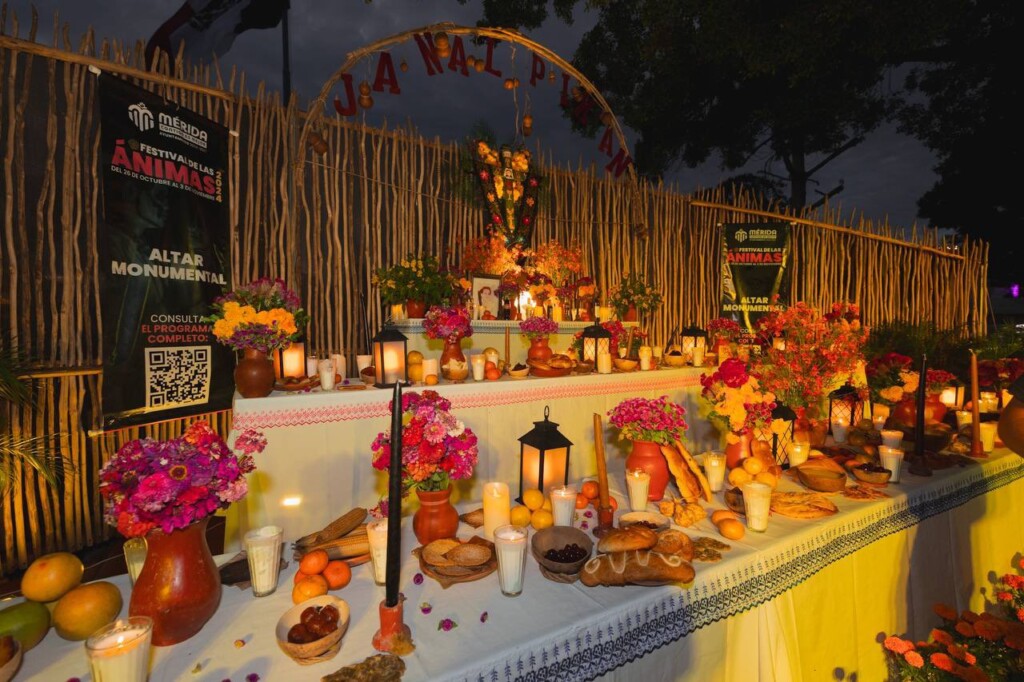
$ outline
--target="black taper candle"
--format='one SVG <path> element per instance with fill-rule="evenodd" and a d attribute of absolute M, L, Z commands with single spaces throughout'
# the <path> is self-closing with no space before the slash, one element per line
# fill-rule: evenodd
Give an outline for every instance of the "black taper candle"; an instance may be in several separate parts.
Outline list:
<path fill-rule="evenodd" d="M 402 493 L 402 399 L 401 382 L 396 382 L 394 389 L 392 402 L 391 451 L 389 466 L 387 546 L 385 584 L 386 589 L 385 602 L 386 607 L 395 607 L 398 603 L 401 556 L 401 515 Z"/>
<path fill-rule="evenodd" d="M 927 358 L 926 354 L 922 354 L 919 376 L 919 384 L 917 388 L 916 403 L 916 415 L 914 435 L 914 454 L 915 458 L 923 458 L 924 452 L 924 434 L 925 412 Z"/>
<path fill-rule="evenodd" d="M 365 353 L 372 353 L 372 336 L 369 325 L 367 311 L 367 303 L 365 294 L 360 291 L 361 305 L 361 315 L 364 328 L 365 342 Z"/>

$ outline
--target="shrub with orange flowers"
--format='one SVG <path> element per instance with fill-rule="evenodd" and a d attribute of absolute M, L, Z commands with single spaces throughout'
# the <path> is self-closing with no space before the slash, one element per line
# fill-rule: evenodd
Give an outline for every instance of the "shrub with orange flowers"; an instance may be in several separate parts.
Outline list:
<path fill-rule="evenodd" d="M 851 380 L 858 363 L 862 358 L 862 349 L 868 337 L 868 331 L 860 322 L 856 305 L 845 303 L 834 303 L 829 313 L 825 314 L 803 302 L 788 306 L 774 304 L 769 312 L 758 320 L 758 335 L 763 345 L 763 352 L 753 361 L 753 371 L 760 376 L 762 388 L 774 393 L 779 401 L 791 408 L 805 408 L 822 404 L 828 394 Z M 772 340 L 779 336 L 785 337 L 785 344 L 773 345 Z"/>
<path fill-rule="evenodd" d="M 919 642 L 893 635 L 886 637 L 882 643 L 889 660 L 893 679 L 904 681 L 927 681 L 966 680 L 970 682 L 1005 682 L 1024 679 L 1024 624 L 1013 620 L 1002 619 L 990 613 L 978 614 L 968 610 L 959 613 L 949 605 L 938 603 L 932 608 L 944 623 L 932 630 L 927 641 Z"/>

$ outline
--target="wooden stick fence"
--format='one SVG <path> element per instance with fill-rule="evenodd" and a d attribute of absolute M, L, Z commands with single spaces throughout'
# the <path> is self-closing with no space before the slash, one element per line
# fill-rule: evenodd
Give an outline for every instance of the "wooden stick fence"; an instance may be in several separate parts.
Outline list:
<path fill-rule="evenodd" d="M 320 119 L 316 128 L 329 145 L 327 155 L 312 154 L 300 137 L 308 115 L 261 87 L 249 97 L 244 74 L 232 72 L 225 79 L 215 66 L 194 69 L 164 56 L 151 71 L 145 67 L 141 44 L 97 43 L 91 31 L 74 47 L 67 26 L 55 25 L 53 46 L 35 44 L 36 18 L 31 20 L 26 40 L 20 40 L 17 16 L 0 9 L 0 163 L 0 235 L 0 338 L 13 341 L 41 363 L 31 378 L 38 401 L 33 410 L 8 409 L 10 427 L 15 436 L 56 434 L 59 452 L 76 467 L 61 491 L 48 488 L 31 470 L 17 470 L 18 488 L 0 504 L 0 571 L 14 571 L 40 554 L 58 549 L 78 550 L 114 535 L 105 523 L 95 477 L 100 467 L 125 441 L 140 437 L 168 438 L 180 434 L 194 418 L 88 437 L 100 423 L 101 341 L 99 286 L 102 193 L 95 80 L 90 67 L 109 70 L 232 129 L 229 155 L 232 280 L 237 283 L 266 275 L 281 276 L 298 288 L 313 319 L 306 343 L 318 350 L 343 348 L 351 360 L 366 345 L 360 299 L 367 298 L 370 333 L 382 323 L 384 310 L 371 283 L 373 271 L 411 252 L 436 253 L 445 265 L 458 266 L 461 245 L 484 232 L 481 206 L 459 193 L 467 172 L 459 144 L 423 139 L 410 130 L 373 129 L 336 118 Z M 945 252 L 931 232 L 902 241 L 896 229 L 862 220 L 848 225 L 835 210 L 799 216 L 776 212 L 743 190 L 729 203 L 724 189 L 687 196 L 659 185 L 610 180 L 591 169 L 557 167 L 535 154 L 548 185 L 535 230 L 535 243 L 554 239 L 582 244 L 585 267 L 606 293 L 628 271 L 645 274 L 665 295 L 665 305 L 643 322 L 658 343 L 677 326 L 705 323 L 718 315 L 722 223 L 774 220 L 793 221 L 793 297 L 823 306 L 841 298 L 860 302 L 868 325 L 900 319 L 973 334 L 984 333 L 988 306 L 986 288 L 987 244 L 967 240 L 956 255 Z M 202 416 L 224 435 L 230 430 L 230 411 Z M 638 222 L 647 227 L 646 239 L 633 234 Z"/>

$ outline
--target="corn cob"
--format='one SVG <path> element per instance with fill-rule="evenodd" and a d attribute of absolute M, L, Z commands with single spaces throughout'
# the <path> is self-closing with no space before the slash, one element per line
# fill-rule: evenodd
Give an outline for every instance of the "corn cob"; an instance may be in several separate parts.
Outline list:
<path fill-rule="evenodd" d="M 345 559 L 369 553 L 369 543 L 365 524 L 362 524 L 350 533 L 343 537 L 316 544 L 303 547 L 295 547 L 294 557 L 297 561 L 306 554 L 314 550 L 321 549 L 326 551 L 330 559 Z"/>
<path fill-rule="evenodd" d="M 332 522 L 321 530 L 301 538 L 295 542 L 295 547 L 306 549 L 347 535 L 364 522 L 367 515 L 367 509 L 356 507 Z"/>

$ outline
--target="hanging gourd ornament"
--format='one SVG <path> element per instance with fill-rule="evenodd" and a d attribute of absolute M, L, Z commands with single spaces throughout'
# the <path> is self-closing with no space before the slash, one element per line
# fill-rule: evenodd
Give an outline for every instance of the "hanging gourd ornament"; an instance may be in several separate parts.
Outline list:
<path fill-rule="evenodd" d="M 516 88 L 520 87 L 520 82 L 518 78 L 513 78 L 512 80 L 513 86 L 511 87 Z"/>
<path fill-rule="evenodd" d="M 371 92 L 371 87 L 368 81 L 362 81 L 358 87 L 360 95 L 365 96 L 369 96 Z"/>
<path fill-rule="evenodd" d="M 409 67 L 407 61 L 404 59 L 402 59 L 399 66 L 401 72 L 407 72 Z"/>
<path fill-rule="evenodd" d="M 475 61 L 474 66 L 475 70 L 480 73 L 484 72 L 486 65 L 485 60 L 479 58 Z"/>
<path fill-rule="evenodd" d="M 613 115 L 608 111 L 603 111 L 600 116 L 600 120 L 603 125 L 607 126 L 611 126 L 613 121 Z"/>
<path fill-rule="evenodd" d="M 473 55 L 467 57 L 466 61 L 466 65 L 468 69 L 475 69 L 476 59 Z"/>
<path fill-rule="evenodd" d="M 374 102 L 373 98 L 369 95 L 361 95 L 358 99 L 358 103 L 360 107 L 364 109 L 369 109 L 373 107 Z"/>
<path fill-rule="evenodd" d="M 528 114 L 523 117 L 523 127 L 522 131 L 524 136 L 529 136 L 532 134 L 533 122 L 533 116 Z"/>
<path fill-rule="evenodd" d="M 434 42 L 435 52 L 439 58 L 444 59 L 449 57 L 451 53 L 451 49 L 449 39 L 446 33 L 440 32 L 435 35 Z"/>
<path fill-rule="evenodd" d="M 572 89 L 572 97 L 573 101 L 578 102 L 582 101 L 585 93 L 584 89 L 580 86 L 574 86 Z"/>
<path fill-rule="evenodd" d="M 328 150 L 328 145 L 322 136 L 316 132 L 311 132 L 307 138 L 307 144 L 318 154 L 322 156 L 325 155 Z"/>
<path fill-rule="evenodd" d="M 548 76 L 548 81 L 552 83 L 554 83 L 556 79 L 556 74 L 553 68 L 549 71 Z"/>
<path fill-rule="evenodd" d="M 508 90 L 512 90 L 515 86 L 513 82 L 513 79 L 509 78 L 508 78 L 504 80 L 503 85 L 504 89 Z"/>

